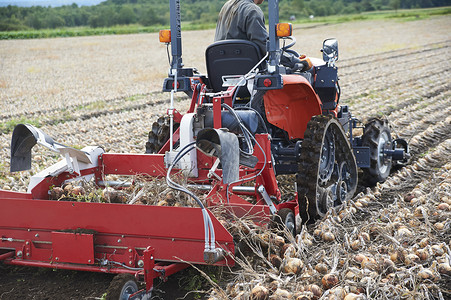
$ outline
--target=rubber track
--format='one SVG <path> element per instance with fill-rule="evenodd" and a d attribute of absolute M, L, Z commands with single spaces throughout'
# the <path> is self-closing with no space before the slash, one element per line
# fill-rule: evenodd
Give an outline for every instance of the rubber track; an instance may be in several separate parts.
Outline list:
<path fill-rule="evenodd" d="M 320 115 L 312 117 L 307 126 L 302 144 L 299 167 L 297 178 L 298 199 L 300 207 L 300 215 L 304 222 L 312 221 L 319 216 L 316 205 L 316 193 L 318 185 L 318 177 L 321 151 L 324 140 L 326 130 L 330 127 L 334 134 L 335 142 L 336 160 L 341 161 L 346 161 L 350 169 L 353 167 L 357 174 L 357 166 L 349 143 L 342 127 L 337 120 L 329 116 Z M 349 194 L 347 198 L 351 198 L 355 191 L 357 185 Z"/>

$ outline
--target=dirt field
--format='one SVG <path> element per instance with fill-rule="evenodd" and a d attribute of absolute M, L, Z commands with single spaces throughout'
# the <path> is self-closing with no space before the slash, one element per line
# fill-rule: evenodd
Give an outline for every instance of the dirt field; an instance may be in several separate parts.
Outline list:
<path fill-rule="evenodd" d="M 339 70 L 343 103 L 349 105 L 353 114 L 363 121 L 375 116 L 386 115 L 396 135 L 409 141 L 413 157 L 409 165 L 393 173 L 385 183 L 355 197 L 338 223 L 336 219 L 328 218 L 309 228 L 307 234 L 314 238 L 313 246 L 298 256 L 312 269 L 321 262 L 338 271 L 343 288 L 357 280 L 369 299 L 396 299 L 451 299 L 451 274 L 440 272 L 439 264 L 451 264 L 451 96 L 450 82 L 451 52 L 451 16 L 405 22 L 395 21 L 368 21 L 331 25 L 295 27 L 296 50 L 311 56 L 321 57 L 319 51 L 323 38 L 338 37 L 340 53 Z M 169 95 L 160 92 L 168 66 L 165 46 L 158 43 L 156 34 L 29 40 L 0 41 L 0 95 L 1 103 L 0 122 L 4 125 L 0 137 L 0 188 L 24 191 L 30 175 L 55 162 L 57 158 L 42 148 L 34 148 L 32 171 L 18 174 L 9 174 L 9 148 L 11 133 L 6 129 L 8 122 L 22 118 L 39 121 L 43 130 L 57 141 L 71 146 L 102 145 L 109 152 L 144 152 L 147 133 L 153 121 L 167 109 Z M 8 267 L 0 265 L 0 299 L 61 299 L 97 299 L 104 293 L 112 277 L 108 275 Z M 405 258 L 419 250 L 426 248 L 427 258 L 413 264 L 405 260 L 395 261 L 397 282 L 369 267 L 377 275 L 357 274 L 351 279 L 346 276 L 356 268 L 356 255 L 360 253 L 376 261 L 400 250 Z M 213 38 L 213 30 L 182 33 L 185 66 L 194 66 L 204 73 L 204 50 Z M 314 273 L 308 278 L 285 278 L 278 288 L 286 290 L 297 286 L 297 279 L 311 284 L 317 281 L 319 274 Z M 328 244 L 315 234 L 315 229 L 332 227 L 336 240 Z M 369 233 L 370 240 L 356 250 L 349 248 L 350 241 L 359 240 L 362 233 Z M 176 107 L 181 113 L 187 109 L 188 98 L 179 95 Z M 434 276 L 423 279 L 420 271 L 429 268 Z M 262 284 L 268 278 L 256 277 L 247 281 Z M 347 259 L 343 265 L 331 263 L 338 257 Z M 174 290 L 177 283 L 172 282 L 162 290 Z M 159 293 L 162 299 L 173 299 L 173 295 Z M 427 246 L 418 246 L 425 237 L 429 240 Z M 240 292 L 251 290 L 252 286 L 245 285 Z M 408 228 L 411 233 L 401 232 L 401 228 Z M 228 291 L 228 296 L 232 298 L 233 292 Z"/>

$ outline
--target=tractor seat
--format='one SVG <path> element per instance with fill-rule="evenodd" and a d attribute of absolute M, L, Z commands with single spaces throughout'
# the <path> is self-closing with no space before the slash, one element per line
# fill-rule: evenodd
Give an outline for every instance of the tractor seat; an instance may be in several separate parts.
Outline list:
<path fill-rule="evenodd" d="M 262 56 L 258 47 L 255 43 L 247 40 L 222 40 L 214 43 L 207 47 L 206 52 L 206 65 L 210 88 L 215 92 L 223 91 L 228 88 L 222 86 L 222 76 L 229 75 L 242 75 L 246 74 L 261 60 Z M 238 92 L 238 97 L 243 98 L 250 97 L 250 93 L 246 87 L 241 87 Z"/>

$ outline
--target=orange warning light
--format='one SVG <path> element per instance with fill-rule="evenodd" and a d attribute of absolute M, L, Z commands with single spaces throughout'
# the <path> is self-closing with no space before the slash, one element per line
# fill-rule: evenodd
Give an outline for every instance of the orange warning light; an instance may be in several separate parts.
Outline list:
<path fill-rule="evenodd" d="M 160 30 L 159 33 L 159 41 L 163 43 L 170 43 L 171 41 L 171 31 L 169 30 Z"/>
<path fill-rule="evenodd" d="M 292 24 L 290 23 L 278 23 L 276 26 L 276 30 L 278 38 L 279 37 L 287 37 L 292 35 Z"/>

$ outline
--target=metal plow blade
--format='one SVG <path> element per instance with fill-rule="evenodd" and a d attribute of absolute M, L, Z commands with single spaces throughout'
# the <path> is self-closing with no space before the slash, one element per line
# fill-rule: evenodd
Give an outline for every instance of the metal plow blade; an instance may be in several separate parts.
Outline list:
<path fill-rule="evenodd" d="M 11 145 L 11 150 L 10 171 L 14 172 L 27 170 L 31 168 L 31 150 L 38 142 L 43 145 L 51 149 L 55 150 L 53 139 L 49 136 L 37 128 L 31 125 L 27 124 L 18 124 L 14 129 L 12 136 Z"/>

